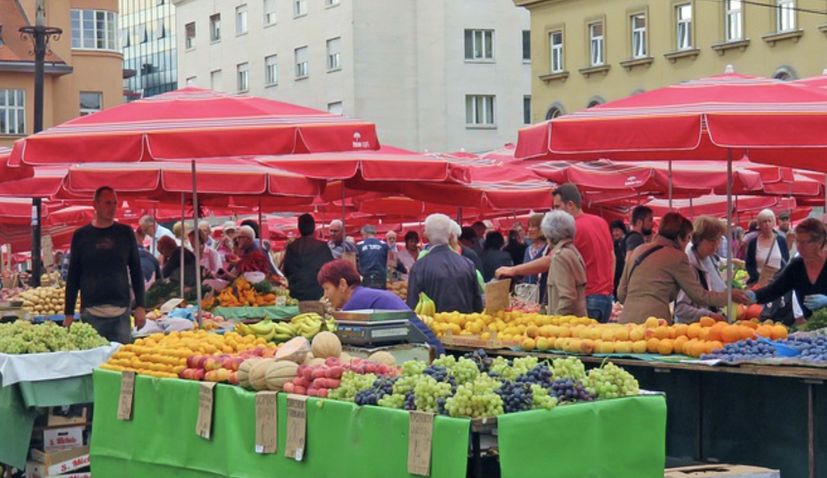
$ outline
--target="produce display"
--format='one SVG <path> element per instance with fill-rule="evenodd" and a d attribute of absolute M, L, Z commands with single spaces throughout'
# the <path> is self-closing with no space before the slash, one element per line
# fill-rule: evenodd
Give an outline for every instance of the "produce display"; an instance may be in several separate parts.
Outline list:
<path fill-rule="evenodd" d="M 408 282 L 403 280 L 404 281 L 388 281 L 386 284 L 386 289 L 399 297 L 404 301 L 407 301 Z"/>
<path fill-rule="evenodd" d="M 798 327 L 799 330 L 808 331 L 815 331 L 821 329 L 827 328 L 827 308 L 823 308 L 821 309 L 815 310 L 804 324 Z"/>
<path fill-rule="evenodd" d="M 252 307 L 277 305 L 278 297 L 284 297 L 282 305 L 295 305 L 299 302 L 289 296 L 289 291 L 283 287 L 274 287 L 269 281 L 265 280 L 253 284 L 243 276 L 239 276 L 229 285 L 223 289 L 216 295 L 211 295 L 202 300 L 203 309 L 211 309 L 218 306 L 223 307 Z"/>
<path fill-rule="evenodd" d="M 588 318 L 568 316 L 552 316 L 516 311 L 502 312 L 493 315 L 484 314 L 437 313 L 431 322 L 425 321 L 438 337 L 445 339 L 446 335 L 477 336 L 482 340 L 494 339 L 518 346 L 524 350 L 557 350 L 576 354 L 645 353 L 665 355 L 682 354 L 697 357 L 721 348 L 726 344 L 757 337 L 773 339 L 782 339 L 787 337 L 788 332 L 785 326 L 768 321 L 762 323 L 755 319 L 731 324 L 704 317 L 698 323 L 669 325 L 665 320 L 651 317 L 642 324 L 602 324 Z"/>
<path fill-rule="evenodd" d="M 27 289 L 20 287 L 13 287 L 11 288 L 4 288 L 0 289 L 0 301 L 5 301 L 18 300 L 19 295 Z"/>
<path fill-rule="evenodd" d="M 420 292 L 417 304 L 414 310 L 416 314 L 429 317 L 433 317 L 436 313 L 436 306 L 432 299 L 429 298 L 424 292 Z"/>
<path fill-rule="evenodd" d="M 248 324 L 240 322 L 235 325 L 235 331 L 243 336 L 251 335 L 269 341 L 273 341 L 278 343 L 287 341 L 295 337 L 303 337 L 310 339 L 320 332 L 325 331 L 331 332 L 336 330 L 336 325 L 333 319 L 325 319 L 317 313 L 304 313 L 294 317 L 288 322 L 275 321 L 268 319 L 252 324 Z"/>
<path fill-rule="evenodd" d="M 0 353 L 13 354 L 25 354 L 80 350 L 85 350 L 107 345 L 108 341 L 99 335 L 90 324 L 75 322 L 68 328 L 62 327 L 51 322 L 35 325 L 28 321 L 18 320 L 12 323 L 0 324 Z"/>
<path fill-rule="evenodd" d="M 65 289 L 61 287 L 43 286 L 22 291 L 16 298 L 23 302 L 22 308 L 26 311 L 35 316 L 46 316 L 63 314 L 65 305 Z M 75 313 L 79 312 L 80 303 L 76 302 L 76 308 Z"/>
<path fill-rule="evenodd" d="M 787 339 L 769 343 L 765 341 L 751 339 L 727 345 L 718 350 L 702 356 L 703 359 L 715 359 L 730 363 L 752 362 L 767 359 L 785 359 L 822 364 L 827 364 L 827 336 L 804 336 L 800 337 L 791 337 Z M 788 347 L 789 356 L 784 356 L 776 345 L 782 347 Z"/>
<path fill-rule="evenodd" d="M 239 361 L 231 359 L 256 356 L 271 357 L 275 354 L 276 346 L 262 339 L 251 336 L 243 337 L 236 333 L 230 332 L 224 335 L 209 333 L 203 329 L 194 331 L 174 332 L 167 334 L 154 334 L 148 337 L 136 340 L 134 344 L 128 344 L 121 347 L 101 368 L 119 371 L 133 371 L 137 373 L 156 377 L 175 378 L 186 369 L 204 369 L 204 377 L 191 376 L 181 377 L 195 380 L 206 380 L 206 371 L 224 369 L 233 372 L 232 367 L 238 368 L 243 360 Z M 219 372 L 213 381 L 229 381 L 229 376 L 224 372 Z M 213 356 L 208 369 L 207 360 Z"/>

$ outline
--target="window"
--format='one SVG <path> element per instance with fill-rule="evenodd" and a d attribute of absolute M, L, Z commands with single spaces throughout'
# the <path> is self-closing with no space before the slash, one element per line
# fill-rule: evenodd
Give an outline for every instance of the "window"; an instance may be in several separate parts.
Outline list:
<path fill-rule="evenodd" d="M 675 7 L 676 17 L 676 46 L 677 50 L 684 50 L 692 48 L 692 8 L 691 4 L 683 4 Z"/>
<path fill-rule="evenodd" d="M 196 34 L 196 27 L 195 22 L 190 22 L 185 25 L 185 48 L 190 49 L 194 48 L 195 44 Z"/>
<path fill-rule="evenodd" d="M 328 7 L 335 6 L 340 4 L 340 0 L 325 0 L 325 6 Z"/>
<path fill-rule="evenodd" d="M 247 8 L 246 4 L 236 7 L 235 20 L 236 18 L 236 35 L 247 33 L 248 29 L 247 20 Z"/>
<path fill-rule="evenodd" d="M 343 113 L 343 104 L 340 100 L 339 102 L 334 102 L 328 103 L 327 108 L 328 113 L 338 115 L 342 115 Z"/>
<path fill-rule="evenodd" d="M 547 112 L 545 118 L 546 120 L 550 120 L 562 116 L 564 113 L 562 106 L 559 105 L 559 103 L 555 103 L 555 105 L 551 106 Z"/>
<path fill-rule="evenodd" d="M 217 91 L 223 91 L 222 78 L 222 70 L 215 70 L 210 72 L 210 88 Z"/>
<path fill-rule="evenodd" d="M 776 3 L 777 7 L 776 16 L 776 24 L 778 32 L 782 32 L 791 31 L 796 29 L 796 18 L 795 13 L 796 7 L 795 0 L 777 0 Z"/>
<path fill-rule="evenodd" d="M 646 15 L 642 13 L 634 15 L 630 17 L 632 34 L 631 38 L 632 54 L 632 58 L 643 58 L 647 56 L 646 20 Z"/>
<path fill-rule="evenodd" d="M 25 134 L 25 90 L 21 89 L 0 89 L 0 134 L 11 135 L 21 135 Z"/>
<path fill-rule="evenodd" d="M 166 30 L 165 26 L 164 21 L 163 19 L 159 19 L 157 22 L 156 32 L 156 39 L 160 39 L 165 38 L 166 34 Z"/>
<path fill-rule="evenodd" d="M 605 64 L 604 47 L 604 25 L 602 21 L 600 22 L 595 22 L 588 25 L 590 41 L 590 66 L 599 66 Z"/>
<path fill-rule="evenodd" d="M 341 69 L 341 55 L 340 51 L 341 47 L 341 38 L 337 37 L 332 39 L 327 40 L 327 71 L 333 71 Z"/>
<path fill-rule="evenodd" d="M 193 76 L 191 77 L 186 78 L 186 85 L 189 86 L 196 85 L 197 76 Z"/>
<path fill-rule="evenodd" d="M 477 30 L 465 29 L 465 60 L 493 60 L 493 40 L 494 30 Z"/>
<path fill-rule="evenodd" d="M 237 65 L 237 91 L 241 92 L 245 92 L 249 90 L 249 64 L 245 62 Z"/>
<path fill-rule="evenodd" d="M 307 15 L 307 5 L 306 0 L 293 0 L 293 10 L 294 18 L 302 16 Z"/>
<path fill-rule="evenodd" d="M 550 73 L 559 73 L 564 71 L 563 40 L 563 31 L 555 31 L 549 33 L 550 63 Z"/>
<path fill-rule="evenodd" d="M 121 44 L 122 48 L 125 48 L 131 46 L 129 31 L 127 28 L 122 28 L 119 33 L 121 40 Z M 0 45 L 4 44 L 3 43 L 1 38 L 0 41 Z"/>
<path fill-rule="evenodd" d="M 102 92 L 80 92 L 80 116 L 85 116 L 102 110 Z"/>
<path fill-rule="evenodd" d="M 215 14 L 210 16 L 210 38 L 211 42 L 215 42 L 220 41 L 221 37 L 221 14 Z"/>
<path fill-rule="evenodd" d="M 492 95 L 466 95 L 466 125 L 471 126 L 495 126 L 494 109 L 494 103 L 495 97 Z"/>
<path fill-rule="evenodd" d="M 300 79 L 305 78 L 309 76 L 309 66 L 307 57 L 308 55 L 308 47 L 301 47 L 294 50 L 295 58 L 295 75 L 296 79 Z"/>
<path fill-rule="evenodd" d="M 116 37 L 116 13 L 108 11 L 92 10 L 71 10 L 72 42 L 72 48 L 85 49 L 94 49 L 117 50 Z"/>
<path fill-rule="evenodd" d="M 277 55 L 272 55 L 265 57 L 265 83 L 267 86 L 274 85 L 278 84 L 278 60 Z"/>
<path fill-rule="evenodd" d="M 264 25 L 271 25 L 276 23 L 276 0 L 263 0 Z"/>
<path fill-rule="evenodd" d="M 743 39 L 743 9 L 741 0 L 725 0 L 725 41 L 737 41 Z"/>
<path fill-rule="evenodd" d="M 523 124 L 531 124 L 531 95 L 523 95 Z"/>
<path fill-rule="evenodd" d="M 530 62 L 531 58 L 530 30 L 522 30 L 522 58 L 524 62 Z"/>

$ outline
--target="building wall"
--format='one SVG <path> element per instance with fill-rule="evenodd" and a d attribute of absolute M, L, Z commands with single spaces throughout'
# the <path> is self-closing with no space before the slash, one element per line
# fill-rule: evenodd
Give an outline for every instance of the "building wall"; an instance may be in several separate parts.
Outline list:
<path fill-rule="evenodd" d="M 221 69 L 223 91 L 236 92 L 236 65 L 247 61 L 250 69 L 250 94 L 326 110 L 330 103 L 341 102 L 344 114 L 376 122 L 382 143 L 419 150 L 493 149 L 516 138 L 516 129 L 522 125 L 522 97 L 530 92 L 530 66 L 521 62 L 521 30 L 528 30 L 528 14 L 508 0 L 467 0 L 446 2 L 430 0 L 341 0 L 338 5 L 327 7 L 324 0 L 307 0 L 308 14 L 299 18 L 293 18 L 293 1 L 277 1 L 277 24 L 264 27 L 261 1 L 241 0 L 173 0 L 176 7 L 179 59 L 179 83 L 183 85 L 189 79 L 197 86 L 210 87 L 210 71 Z M 465 28 L 495 28 L 498 55 L 494 64 L 465 64 L 463 34 Z M 483 91 L 497 96 L 497 128 L 471 129 L 465 127 L 465 94 Z M 342 68 L 334 72 L 326 72 L 326 40 L 341 37 Z M 309 47 L 309 78 L 295 80 L 294 48 L 304 45 Z M 264 85 L 264 56 L 277 53 L 279 60 L 279 83 L 275 86 Z M 235 36 L 235 7 L 247 4 L 249 33 Z M 209 40 L 209 17 L 214 13 L 222 13 L 222 40 L 212 44 Z M 196 25 L 196 46 L 188 51 L 185 47 L 185 25 L 193 20 Z"/>
<path fill-rule="evenodd" d="M 170 0 L 119 0 L 120 7 L 119 38 L 119 48 L 123 50 L 124 68 L 135 72 L 134 76 L 124 79 L 123 84 L 127 101 L 175 90 L 178 86 L 175 9 Z"/>
<path fill-rule="evenodd" d="M 745 2 L 743 6 L 745 47 L 718 51 L 711 47 L 724 41 L 723 1 L 621 0 L 607 1 L 545 0 L 514 0 L 515 5 L 528 7 L 531 15 L 532 69 L 532 118 L 534 122 L 543 121 L 552 105 L 562 105 L 565 113 L 585 109 L 591 100 L 602 99 L 608 101 L 677 82 L 724 73 L 726 65 L 732 65 L 737 73 L 770 77 L 784 70 L 796 77 L 819 75 L 827 65 L 827 20 L 823 15 L 798 11 L 797 20 L 801 35 L 771 43 L 767 35 L 775 32 L 775 9 Z M 651 63 L 626 69 L 619 63 L 631 57 L 629 13 L 646 9 L 648 13 L 649 54 L 652 58 Z M 589 65 L 587 24 L 588 19 L 605 18 L 606 63 L 611 66 L 608 72 L 585 76 L 579 70 Z M 663 55 L 676 50 L 675 23 L 675 5 L 690 3 L 693 8 L 693 41 L 698 53 L 671 61 Z M 550 72 L 548 31 L 563 26 L 565 33 L 565 67 L 569 77 L 549 80 L 540 79 Z M 827 11 L 827 0 L 797 1 L 799 8 Z"/>

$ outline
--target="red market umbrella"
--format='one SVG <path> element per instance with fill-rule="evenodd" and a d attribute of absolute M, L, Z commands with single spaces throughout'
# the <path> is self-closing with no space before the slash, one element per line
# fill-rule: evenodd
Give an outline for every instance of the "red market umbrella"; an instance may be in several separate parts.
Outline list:
<path fill-rule="evenodd" d="M 689 218 L 693 218 L 702 215 L 709 215 L 724 218 L 727 214 L 727 197 L 719 195 L 710 195 L 694 199 L 688 199 L 674 200 L 672 210 Z M 738 196 L 733 205 L 739 216 L 749 212 L 759 211 L 765 209 L 770 209 L 779 211 L 789 211 L 796 208 L 796 202 L 794 198 L 779 198 L 768 196 Z M 651 208 L 656 217 L 661 217 L 670 211 L 668 200 L 660 199 L 653 199 L 644 204 Z"/>
<path fill-rule="evenodd" d="M 299 106 L 256 97 L 232 95 L 193 87 L 186 87 L 179 90 L 124 104 L 93 114 L 77 118 L 15 142 L 9 161 L 10 166 L 27 165 L 65 164 L 84 162 L 134 162 L 152 160 L 167 161 L 218 158 L 230 156 L 309 153 L 379 149 L 379 145 L 374 124 Z"/>

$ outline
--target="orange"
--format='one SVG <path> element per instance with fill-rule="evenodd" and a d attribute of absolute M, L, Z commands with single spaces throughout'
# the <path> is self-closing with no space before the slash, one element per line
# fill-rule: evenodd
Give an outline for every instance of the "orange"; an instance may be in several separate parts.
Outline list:
<path fill-rule="evenodd" d="M 674 346 L 673 340 L 669 339 L 664 339 L 659 342 L 658 348 L 658 353 L 662 355 L 672 355 Z"/>
<path fill-rule="evenodd" d="M 723 344 L 721 342 L 717 341 L 711 341 L 707 343 L 707 348 L 706 353 L 711 353 L 722 348 L 723 348 Z"/>
<path fill-rule="evenodd" d="M 764 325 L 760 325 L 756 330 L 757 334 L 763 337 L 768 338 L 772 338 L 773 327 L 772 326 Z"/>
<path fill-rule="evenodd" d="M 706 316 L 700 318 L 699 322 L 702 327 L 710 327 L 715 324 L 716 321 L 713 318 Z"/>
<path fill-rule="evenodd" d="M 681 335 L 674 340 L 673 346 L 675 354 L 685 354 L 685 345 L 689 340 L 685 335 Z"/>
<path fill-rule="evenodd" d="M 700 341 L 696 340 L 692 340 L 685 345 L 685 354 L 696 358 L 703 354 L 706 348 L 705 342 Z"/>
<path fill-rule="evenodd" d="M 675 337 L 686 336 L 689 325 L 687 324 L 674 324 L 673 328 L 675 332 Z"/>
<path fill-rule="evenodd" d="M 746 326 L 740 326 L 741 339 L 747 339 L 751 338 L 755 336 L 755 331 L 752 327 Z"/>
<path fill-rule="evenodd" d="M 537 337 L 539 329 L 536 325 L 530 325 L 526 328 L 525 333 L 528 337 L 533 338 Z"/>
<path fill-rule="evenodd" d="M 712 326 L 709 331 L 709 339 L 715 341 L 723 341 L 722 334 L 723 329 L 728 325 L 724 322 L 718 322 Z"/>
<path fill-rule="evenodd" d="M 656 338 L 651 338 L 647 340 L 647 352 L 652 353 L 658 353 L 659 344 L 660 340 Z"/>
<path fill-rule="evenodd" d="M 787 338 L 788 334 L 787 328 L 783 325 L 778 325 L 772 326 L 772 339 L 783 339 Z"/>
<path fill-rule="evenodd" d="M 701 340 L 708 340 L 710 336 L 710 327 L 703 327 L 699 332 L 699 336 L 697 337 Z"/>
<path fill-rule="evenodd" d="M 660 326 L 656 328 L 654 334 L 656 338 L 661 339 L 669 339 L 671 334 L 670 335 L 670 330 L 668 327 Z"/>
<path fill-rule="evenodd" d="M 748 327 L 754 330 L 758 328 L 759 327 L 759 323 L 755 320 L 745 320 L 747 321 L 743 321 L 739 322 L 739 325 Z"/>
<path fill-rule="evenodd" d="M 692 323 L 694 324 L 690 324 L 687 330 L 687 335 L 690 339 L 693 338 L 698 338 L 700 331 L 703 328 L 697 323 Z"/>
<path fill-rule="evenodd" d="M 736 325 L 728 325 L 722 328 L 721 335 L 724 343 L 730 343 L 735 342 L 741 339 L 740 331 L 740 327 Z"/>
<path fill-rule="evenodd" d="M 644 340 L 637 340 L 639 341 L 635 341 L 632 345 L 632 352 L 640 354 L 641 353 L 646 353 L 647 351 L 647 342 Z"/>

